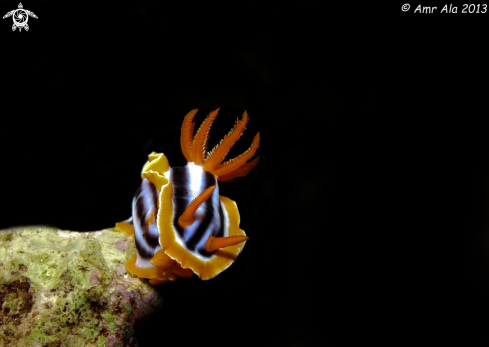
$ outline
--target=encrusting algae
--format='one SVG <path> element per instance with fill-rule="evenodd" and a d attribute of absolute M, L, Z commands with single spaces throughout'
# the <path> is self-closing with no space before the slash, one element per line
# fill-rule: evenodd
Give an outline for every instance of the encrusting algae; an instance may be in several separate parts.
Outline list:
<path fill-rule="evenodd" d="M 0 231 L 0 347 L 37 346 L 136 346 L 135 327 L 159 308 L 162 302 L 153 287 L 127 272 L 125 264 L 135 252 L 134 242 L 129 242 L 131 238 L 118 231 L 108 229 L 95 232 L 72 232 L 44 226 L 15 227 Z"/>

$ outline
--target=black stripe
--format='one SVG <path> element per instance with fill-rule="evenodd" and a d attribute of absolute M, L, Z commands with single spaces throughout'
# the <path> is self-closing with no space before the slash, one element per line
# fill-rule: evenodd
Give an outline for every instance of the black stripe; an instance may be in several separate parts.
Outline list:
<path fill-rule="evenodd" d="M 135 199 L 135 205 L 136 219 L 141 227 L 143 234 L 144 235 L 146 227 L 145 223 L 144 225 L 145 217 L 147 212 L 147 208 L 145 202 L 143 194 L 139 194 Z"/>
<path fill-rule="evenodd" d="M 189 184 L 190 175 L 188 171 L 187 167 L 175 167 L 171 168 L 170 179 L 172 183 L 173 187 L 173 226 L 182 240 L 184 240 L 184 235 L 185 229 L 180 227 L 177 222 L 179 217 L 183 214 L 191 199 L 190 198 L 191 196 Z"/>
<path fill-rule="evenodd" d="M 155 218 L 150 223 L 146 223 L 146 218 L 153 207 L 155 216 L 158 214 L 157 206 L 158 192 L 155 186 L 151 182 L 146 179 L 144 179 L 136 192 L 133 203 L 134 203 L 133 214 L 133 222 L 135 225 L 135 237 L 136 247 L 140 256 L 146 259 L 151 259 L 156 251 L 160 248 L 159 241 L 159 234 Z"/>
<path fill-rule="evenodd" d="M 211 235 L 215 237 L 224 237 L 224 217 L 223 213 L 219 199 L 219 195 L 217 190 L 217 188 L 215 192 L 216 196 L 214 197 L 218 202 L 218 208 L 217 212 L 211 204 L 212 212 L 208 214 L 212 216 L 212 224 L 207 228 L 212 227 Z M 196 250 L 199 254 L 205 257 L 210 257 L 216 252 L 207 252 L 205 249 L 205 242 Z M 201 238 L 204 236 L 202 232 Z M 219 223 L 215 222 L 219 221 Z"/>
<path fill-rule="evenodd" d="M 156 221 L 156 217 L 158 213 L 158 207 L 157 203 L 158 197 L 158 192 L 155 186 L 149 181 L 147 181 L 148 189 L 150 196 L 149 202 L 152 206 L 147 206 L 147 214 L 153 209 L 154 220 L 148 224 L 145 223 L 146 227 L 146 232 L 144 235 L 146 241 L 151 247 L 155 248 L 159 248 L 159 234 Z"/>
<path fill-rule="evenodd" d="M 217 186 L 211 198 L 206 201 L 203 206 L 205 215 L 203 219 L 195 222 L 192 229 L 196 228 L 194 232 L 190 233 L 188 228 L 183 228 L 178 225 L 178 219 L 186 209 L 191 200 L 190 185 L 190 175 L 187 167 L 177 167 L 171 169 L 171 179 L 173 186 L 173 201 L 174 211 L 173 226 L 180 238 L 184 243 L 187 249 L 192 252 L 197 253 L 205 257 L 210 257 L 214 252 L 210 253 L 205 251 L 205 243 L 199 245 L 208 230 L 211 229 L 211 234 L 215 237 L 220 237 L 224 235 L 223 224 L 224 219 L 219 200 L 219 194 L 216 180 L 212 174 L 208 173 L 203 173 L 202 177 L 203 183 L 201 191 L 213 185 Z M 212 203 L 215 202 L 219 207 L 216 212 Z"/>
<path fill-rule="evenodd" d="M 219 195 L 218 189 L 217 182 L 213 175 L 209 173 L 204 173 L 203 177 L 204 185 L 203 190 L 213 185 L 216 185 L 216 189 L 214 191 L 212 197 L 207 200 L 204 207 L 206 212 L 205 216 L 197 230 L 187 242 L 188 247 L 194 250 L 197 248 L 197 244 L 203 239 L 207 230 L 211 228 L 211 235 L 215 237 L 222 233 L 222 226 L 220 222 L 221 220 L 219 213 L 223 211 L 215 210 L 213 204 Z M 201 255 L 210 255 L 205 250 L 205 246 L 201 245 L 197 250 Z"/>
<path fill-rule="evenodd" d="M 173 204 L 174 220 L 178 220 L 178 219 L 185 210 L 189 203 L 191 195 L 190 191 L 189 182 L 189 173 L 187 167 L 176 167 L 171 169 L 170 178 L 173 188 Z M 181 238 L 183 238 L 183 231 L 180 227 L 177 231 Z"/>

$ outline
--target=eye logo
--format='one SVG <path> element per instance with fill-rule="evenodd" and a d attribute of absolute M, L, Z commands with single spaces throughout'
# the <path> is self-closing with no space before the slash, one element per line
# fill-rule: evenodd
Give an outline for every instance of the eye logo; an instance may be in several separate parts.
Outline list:
<path fill-rule="evenodd" d="M 14 32 L 17 27 L 19 30 L 20 33 L 22 28 L 24 28 L 27 32 L 29 29 L 29 27 L 27 23 L 28 21 L 28 17 L 30 16 L 37 19 L 38 18 L 33 12 L 23 9 L 23 5 L 19 2 L 18 8 L 9 12 L 5 15 L 4 14 L 3 19 L 12 16 L 13 20 L 13 24 L 12 29 Z"/>

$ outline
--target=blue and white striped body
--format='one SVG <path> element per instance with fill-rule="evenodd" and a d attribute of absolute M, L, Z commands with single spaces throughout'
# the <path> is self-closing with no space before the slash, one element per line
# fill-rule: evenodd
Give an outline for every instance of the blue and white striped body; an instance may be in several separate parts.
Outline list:
<path fill-rule="evenodd" d="M 177 235 L 176 239 L 179 244 L 203 260 L 210 258 L 214 252 L 206 252 L 205 246 L 209 236 L 218 237 L 227 236 L 225 232 L 226 216 L 219 197 L 219 191 L 215 177 L 210 173 L 204 172 L 202 167 L 189 162 L 185 167 L 170 168 L 170 180 L 173 186 L 173 196 L 172 200 L 174 213 L 172 223 Z M 160 235 L 158 230 L 156 217 L 158 213 L 158 192 L 155 186 L 145 178 L 133 198 L 132 211 L 136 246 L 138 255 L 136 265 L 141 268 L 153 267 L 150 260 L 161 247 L 159 240 Z M 195 220 L 190 226 L 182 227 L 178 224 L 178 219 L 190 203 L 194 199 L 204 190 L 212 185 L 216 186 L 211 197 L 197 209 L 194 215 Z"/>

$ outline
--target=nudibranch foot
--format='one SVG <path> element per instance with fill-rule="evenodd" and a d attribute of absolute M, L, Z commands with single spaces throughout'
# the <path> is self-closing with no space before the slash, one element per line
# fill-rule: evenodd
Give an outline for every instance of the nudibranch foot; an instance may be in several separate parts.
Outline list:
<path fill-rule="evenodd" d="M 249 149 L 235 158 L 222 163 L 231 148 L 241 136 L 246 127 L 248 116 L 245 110 L 241 120 L 237 120 L 234 127 L 211 152 L 207 153 L 207 145 L 210 128 L 218 113 L 219 108 L 209 114 L 193 137 L 194 124 L 193 119 L 197 110 L 189 111 L 183 122 L 181 136 L 181 149 L 188 162 L 185 167 L 170 167 L 167 158 L 161 153 L 151 153 L 141 173 L 142 182 L 135 194 L 132 205 L 132 218 L 116 224 L 117 228 L 129 235 L 133 235 L 136 245 L 136 253 L 126 264 L 127 270 L 139 277 L 148 279 L 150 284 L 155 285 L 175 280 L 180 277 L 189 278 L 195 273 L 203 280 L 213 278 L 231 265 L 242 250 L 248 238 L 243 230 L 239 228 L 240 219 L 238 210 L 235 202 L 219 194 L 218 181 L 231 181 L 235 177 L 244 177 L 258 164 L 259 158 L 246 162 L 254 156 L 259 145 L 259 132 L 255 136 Z"/>
<path fill-rule="evenodd" d="M 128 236 L 133 236 L 134 234 L 134 227 L 132 221 L 132 217 L 128 219 L 128 220 L 117 223 L 116 222 L 115 228 L 116 228 L 121 231 Z"/>

